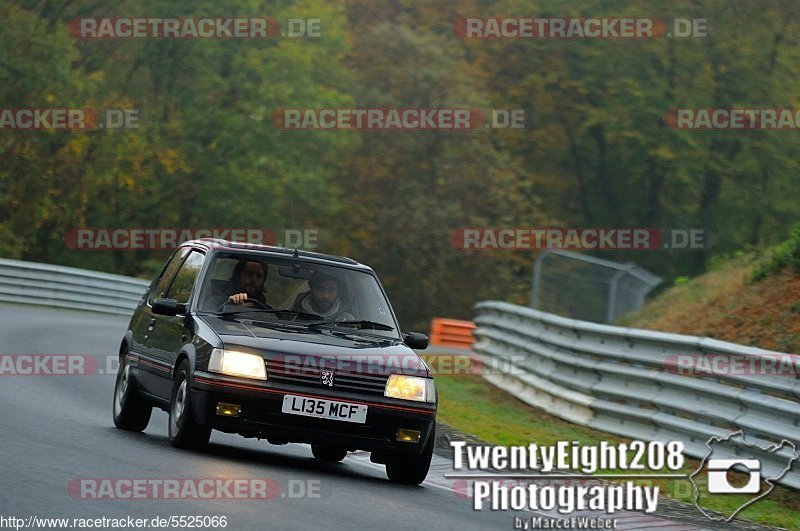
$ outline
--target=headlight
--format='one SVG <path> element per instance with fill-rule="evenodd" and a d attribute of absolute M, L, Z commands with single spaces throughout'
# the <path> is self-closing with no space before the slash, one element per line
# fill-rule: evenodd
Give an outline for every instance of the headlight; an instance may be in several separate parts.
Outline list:
<path fill-rule="evenodd" d="M 387 397 L 424 402 L 435 403 L 436 395 L 434 383 L 432 379 L 405 375 L 391 374 L 387 381 L 384 395 Z"/>
<path fill-rule="evenodd" d="M 235 376 L 263 380 L 267 380 L 266 366 L 264 358 L 259 355 L 250 354 L 233 350 L 213 349 L 209 363 L 209 371 Z"/>

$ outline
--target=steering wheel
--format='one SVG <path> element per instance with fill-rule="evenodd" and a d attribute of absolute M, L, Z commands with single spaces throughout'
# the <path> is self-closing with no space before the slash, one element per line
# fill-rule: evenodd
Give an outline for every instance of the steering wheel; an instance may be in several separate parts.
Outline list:
<path fill-rule="evenodd" d="M 272 309 L 272 308 L 256 299 L 251 299 L 249 298 L 241 304 L 253 303 L 262 309 Z"/>
<path fill-rule="evenodd" d="M 252 303 L 256 305 L 262 309 L 268 310 L 272 308 L 258 300 L 253 298 L 253 299 L 249 298 L 242 303 L 236 303 L 228 299 L 220 306 L 219 311 L 221 311 L 225 306 L 230 305 L 242 306 L 248 303 Z"/>

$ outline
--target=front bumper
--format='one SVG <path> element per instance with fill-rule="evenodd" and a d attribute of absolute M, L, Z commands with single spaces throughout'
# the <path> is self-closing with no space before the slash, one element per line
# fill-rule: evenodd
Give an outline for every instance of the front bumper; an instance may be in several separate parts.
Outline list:
<path fill-rule="evenodd" d="M 245 380 L 199 371 L 194 374 L 192 389 L 193 410 L 197 422 L 223 432 L 237 433 L 247 437 L 266 438 L 272 442 L 320 443 L 342 446 L 351 451 L 358 450 L 381 452 L 420 454 L 432 435 L 435 422 L 436 408 L 435 404 L 417 403 L 332 390 L 310 389 L 305 387 Z M 281 413 L 283 398 L 287 394 L 313 397 L 346 402 L 366 404 L 368 408 L 366 422 L 361 424 Z M 218 402 L 232 403 L 241 406 L 240 416 L 235 418 L 216 415 Z M 420 441 L 416 443 L 397 442 L 396 437 L 398 429 L 420 430 Z"/>

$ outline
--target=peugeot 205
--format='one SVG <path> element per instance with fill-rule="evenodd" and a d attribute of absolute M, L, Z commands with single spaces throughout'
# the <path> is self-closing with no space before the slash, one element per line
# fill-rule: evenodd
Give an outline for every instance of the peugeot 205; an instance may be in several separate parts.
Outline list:
<path fill-rule="evenodd" d="M 199 449 L 208 444 L 212 430 L 265 439 L 272 444 L 310 443 L 314 458 L 335 462 L 343 460 L 349 451 L 369 451 L 373 462 L 385 464 L 388 478 L 398 483 L 420 484 L 428 474 L 434 445 L 437 393 L 430 369 L 414 351 L 427 348 L 428 336 L 418 333 L 401 333 L 398 320 L 373 269 L 347 258 L 282 248 L 206 239 L 183 243 L 172 255 L 137 306 L 119 352 L 120 362 L 113 403 L 113 420 L 119 429 L 142 432 L 147 426 L 154 406 L 168 412 L 169 443 L 181 449 Z"/>

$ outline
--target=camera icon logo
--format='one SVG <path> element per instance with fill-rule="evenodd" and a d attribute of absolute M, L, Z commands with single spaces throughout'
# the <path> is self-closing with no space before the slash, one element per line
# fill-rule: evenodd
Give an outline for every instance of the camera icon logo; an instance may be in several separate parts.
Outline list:
<path fill-rule="evenodd" d="M 761 475 L 761 465 L 759 461 L 755 459 L 710 459 L 707 466 L 708 470 L 708 492 L 715 494 L 747 494 L 758 493 L 760 489 Z M 741 487 L 732 486 L 727 478 L 727 473 L 736 465 L 740 465 L 748 470 L 750 474 L 748 483 Z"/>

